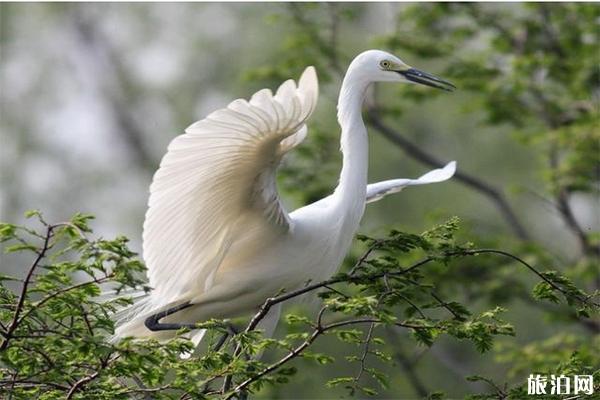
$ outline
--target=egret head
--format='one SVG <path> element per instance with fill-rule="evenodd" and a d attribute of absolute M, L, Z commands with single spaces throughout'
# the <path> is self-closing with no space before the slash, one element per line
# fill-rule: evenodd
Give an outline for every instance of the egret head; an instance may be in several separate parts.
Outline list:
<path fill-rule="evenodd" d="M 369 82 L 400 82 L 420 84 L 448 91 L 452 91 L 456 88 L 452 83 L 430 74 L 411 67 L 395 56 L 389 53 L 378 50 L 368 50 L 358 55 L 352 62 L 349 69 L 356 75 Z"/>

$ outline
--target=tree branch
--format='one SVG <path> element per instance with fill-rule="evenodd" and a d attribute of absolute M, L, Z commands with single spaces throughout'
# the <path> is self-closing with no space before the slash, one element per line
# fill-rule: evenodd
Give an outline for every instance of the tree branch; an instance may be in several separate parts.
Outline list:
<path fill-rule="evenodd" d="M 360 368 L 358 374 L 354 378 L 354 384 L 357 385 L 366 369 L 366 358 L 369 353 L 371 341 L 373 336 L 373 331 L 376 323 L 371 323 L 369 326 L 364 342 L 363 350 L 361 356 L 359 360 L 360 364 Z"/>
<path fill-rule="evenodd" d="M 44 258 L 49 247 L 49 243 L 53 232 L 54 226 L 48 225 L 46 229 L 46 233 L 42 247 L 33 263 L 29 269 L 24 281 L 22 288 L 16 307 L 12 321 L 7 330 L 3 335 L 5 338 L 0 346 L 0 351 L 5 350 L 13 333 L 19 324 L 19 317 L 24 305 L 25 300 L 27 296 L 27 290 L 35 270 L 43 258 Z"/>
<path fill-rule="evenodd" d="M 277 362 L 267 367 L 257 374 L 247 379 L 236 386 L 232 393 L 227 394 L 226 399 L 231 399 L 238 393 L 245 390 L 251 384 L 262 377 L 274 371 L 291 360 L 297 357 L 321 335 L 329 330 L 345 326 L 366 323 L 377 324 L 383 321 L 373 317 L 334 322 L 327 325 L 322 325 L 321 320 L 326 307 L 322 307 L 314 330 L 310 337 Z M 355 278 L 349 275 L 334 278 L 268 299 L 254 316 L 246 327 L 245 332 L 253 331 L 260 321 L 274 305 L 311 291 L 337 283 L 344 282 L 350 282 Z M 476 249 L 472 250 L 462 250 L 445 253 L 444 256 L 473 256 L 486 253 L 497 254 L 519 262 L 553 288 L 567 297 L 573 297 L 583 303 L 600 307 L 600 305 L 587 298 L 582 298 L 578 296 L 572 296 L 561 287 L 545 276 L 534 267 L 519 257 L 504 251 L 492 249 Z M 428 257 L 404 269 L 397 272 L 387 271 L 370 275 L 369 278 L 373 280 L 389 276 L 400 276 L 419 267 L 437 259 L 436 257 Z M 391 325 L 414 329 L 423 329 L 431 328 L 435 326 L 418 325 L 396 322 Z M 231 376 L 228 376 L 221 392 L 225 395 L 229 390 L 231 383 Z M 434 293 L 433 295 L 440 304 L 446 306 L 445 302 Z M 233 356 L 239 355 L 241 351 L 239 344 Z M 453 310 L 449 309 L 455 317 Z M 373 251 L 370 248 L 367 252 Z M 361 257 L 364 262 L 365 257 Z"/>
<path fill-rule="evenodd" d="M 568 297 L 569 295 L 565 290 L 544 276 L 544 275 L 531 265 L 522 259 L 510 253 L 501 250 L 489 249 L 475 249 L 473 250 L 467 250 L 447 255 L 475 255 L 487 253 L 491 253 L 501 255 L 512 259 L 518 262 L 523 265 L 557 291 Z M 583 298 L 579 296 L 575 296 L 576 299 L 582 303 L 595 306 L 596 307 L 600 307 L 600 304 L 592 301 L 588 298 Z"/>
<path fill-rule="evenodd" d="M 99 374 L 101 370 L 99 370 L 94 373 L 90 375 L 83 377 L 72 386 L 66 396 L 66 400 L 68 400 L 72 398 L 76 392 L 89 382 L 96 378 Z"/>
<path fill-rule="evenodd" d="M 285 364 L 302 354 L 303 351 L 307 348 L 320 336 L 330 330 L 346 326 L 368 323 L 373 324 L 382 323 L 381 320 L 374 318 L 358 318 L 360 319 L 349 320 L 332 323 L 327 325 L 323 325 L 319 322 L 310 337 L 301 344 L 295 348 L 283 358 L 267 367 L 252 377 L 247 379 L 235 387 L 232 392 L 225 397 L 225 400 L 231 399 L 238 393 L 246 389 L 251 384 L 266 375 L 275 371 Z M 394 323 L 393 325 L 406 328 L 417 329 L 430 328 L 432 327 L 400 323 Z"/>
<path fill-rule="evenodd" d="M 106 276 L 101 278 L 95 278 L 94 280 L 80 283 L 71 286 L 57 291 L 47 296 L 40 300 L 36 303 L 25 313 L 21 317 L 18 322 L 19 323 L 29 316 L 34 310 L 40 307 L 48 301 L 55 297 L 56 297 L 72 290 L 78 289 L 85 286 L 92 284 L 100 284 L 105 282 L 109 280 L 115 275 L 110 274 Z"/>
<path fill-rule="evenodd" d="M 114 357 L 112 360 L 110 358 L 112 353 L 107 354 L 105 359 L 102 359 L 98 368 L 95 372 L 78 380 L 70 389 L 66 396 L 66 400 L 70 400 L 74 396 L 76 392 L 80 390 L 86 385 L 90 382 L 97 378 L 102 371 L 112 362 L 119 358 L 119 356 Z"/>

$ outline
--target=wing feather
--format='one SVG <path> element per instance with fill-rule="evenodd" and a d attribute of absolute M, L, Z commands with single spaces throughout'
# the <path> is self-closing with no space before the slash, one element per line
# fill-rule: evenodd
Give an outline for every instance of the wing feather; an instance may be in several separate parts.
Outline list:
<path fill-rule="evenodd" d="M 144 227 L 143 242 L 144 257 L 148 268 L 149 283 L 153 288 L 154 306 L 171 303 L 190 293 L 199 294 L 210 286 L 211 279 L 233 241 L 240 233 L 239 221 L 249 220 L 257 224 L 253 232 L 285 232 L 291 228 L 288 216 L 281 204 L 276 188 L 276 169 L 282 156 L 301 142 L 306 135 L 305 121 L 313 111 L 318 97 L 318 84 L 315 69 L 309 66 L 304 72 L 297 85 L 292 79 L 284 82 L 273 95 L 269 88 L 256 92 L 249 101 L 238 99 L 187 128 L 185 134 L 177 137 L 171 142 L 152 183 Z"/>
<path fill-rule="evenodd" d="M 416 179 L 396 179 L 379 182 L 367 185 L 366 203 L 369 203 L 377 201 L 389 194 L 396 193 L 409 186 L 420 185 L 443 182 L 451 178 L 456 173 L 456 161 L 452 161 L 442 168 L 432 170 Z"/>

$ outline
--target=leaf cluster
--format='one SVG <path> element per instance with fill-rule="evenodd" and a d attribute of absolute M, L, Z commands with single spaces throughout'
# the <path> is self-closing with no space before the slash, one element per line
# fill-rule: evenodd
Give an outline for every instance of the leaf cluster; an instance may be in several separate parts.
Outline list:
<path fill-rule="evenodd" d="M 325 334 L 349 348 L 343 362 L 355 366 L 356 375 L 337 377 L 326 383 L 328 387 L 345 387 L 349 395 L 376 395 L 378 391 L 371 382 L 386 390 L 392 385 L 380 366 L 392 360 L 394 350 L 382 337 L 388 329 L 407 331 L 415 343 L 431 347 L 442 335 L 469 342 L 480 352 L 491 350 L 496 336 L 513 336 L 516 332 L 510 323 L 500 318 L 502 307 L 479 311 L 457 299 L 444 298 L 422 270 L 427 266 L 435 264 L 447 269 L 454 261 L 486 252 L 457 242 L 458 220 L 454 218 L 419 235 L 393 230 L 384 238 L 360 237 L 368 248 L 353 268 L 330 279 L 293 291 L 284 291 L 267 301 L 243 329 L 232 329 L 227 321 L 211 320 L 198 325 L 207 330 L 208 347 L 195 357 L 182 359 L 181 354 L 193 352 L 193 347 L 182 331 L 173 339 L 165 342 L 126 339 L 118 342 L 112 341 L 115 314 L 147 290 L 142 277 L 144 265 L 128 247 L 126 237 L 91 239 L 90 216 L 77 214 L 68 223 L 48 224 L 38 212 L 27 214 L 37 218 L 41 229 L 5 223 L 0 224 L 0 238 L 6 252 L 32 253 L 33 262 L 19 277 L 4 276 L 0 283 L 0 392 L 16 399 L 67 399 L 206 398 L 241 398 L 248 393 L 287 383 L 298 370 L 293 361 L 300 358 L 320 366 L 342 361 L 325 352 L 314 351 L 313 344 Z M 285 316 L 289 332 L 280 339 L 266 338 L 255 328 L 272 306 L 310 292 L 318 292 L 324 303 L 316 318 L 294 313 Z M 592 296 L 579 289 L 568 279 L 554 271 L 536 272 L 543 281 L 533 291 L 539 299 L 557 300 L 556 291 L 585 318 L 596 310 Z M 276 356 L 273 363 L 261 362 L 258 357 L 266 349 Z M 17 282 L 17 291 L 7 284 Z M 111 288 L 110 296 L 101 290 Z"/>

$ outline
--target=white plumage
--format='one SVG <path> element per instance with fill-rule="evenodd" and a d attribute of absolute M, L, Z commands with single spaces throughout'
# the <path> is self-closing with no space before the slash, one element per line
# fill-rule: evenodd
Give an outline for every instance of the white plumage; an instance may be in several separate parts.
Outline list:
<path fill-rule="evenodd" d="M 195 323 L 211 318 L 230 318 L 253 312 L 269 297 L 283 289 L 292 290 L 310 280 L 314 282 L 328 278 L 336 271 L 348 250 L 357 229 L 366 204 L 408 186 L 444 181 L 454 175 L 454 161 L 442 169 L 432 171 L 415 180 L 397 179 L 367 185 L 368 148 L 367 133 L 361 117 L 361 108 L 366 88 L 374 81 L 412 81 L 442 88 L 446 82 L 427 74 L 430 79 L 427 83 L 412 79 L 408 71 L 416 71 L 388 53 L 372 50 L 361 54 L 350 65 L 340 93 L 338 116 L 342 131 L 343 166 L 339 184 L 333 195 L 288 214 L 282 205 L 276 189 L 276 170 L 283 156 L 301 142 L 307 133 L 306 122 L 314 110 L 318 95 L 317 75 L 313 66 L 305 70 L 297 85 L 291 79 L 282 84 L 274 96 L 267 88 L 258 92 L 248 101 L 238 99 L 187 128 L 185 134 L 177 137 L 171 142 L 150 187 L 149 206 L 144 224 L 143 247 L 151 293 L 128 312 L 116 331 L 116 337 L 131 336 L 165 338 L 173 336 L 173 331 L 150 331 L 144 324 L 145 319 L 158 312 L 189 301 L 192 306 L 162 319 L 162 323 Z M 274 307 L 260 326 L 271 334 L 279 318 L 279 307 Z"/>

